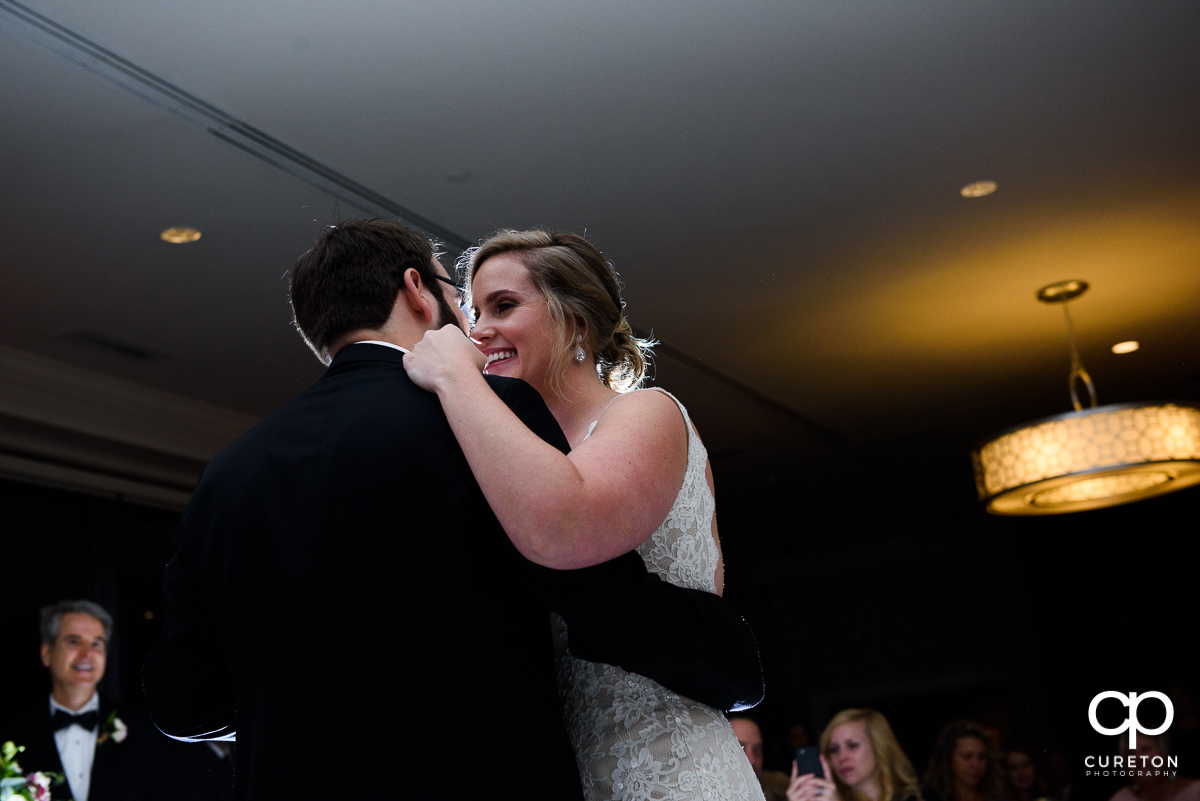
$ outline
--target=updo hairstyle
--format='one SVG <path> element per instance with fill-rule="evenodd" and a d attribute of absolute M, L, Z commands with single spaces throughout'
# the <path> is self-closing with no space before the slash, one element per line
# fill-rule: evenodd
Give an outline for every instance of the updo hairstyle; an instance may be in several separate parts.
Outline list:
<path fill-rule="evenodd" d="M 562 395 L 562 380 L 579 343 L 594 356 L 599 377 L 606 386 L 620 393 L 638 388 L 644 379 L 653 341 L 636 338 L 623 312 L 624 306 L 615 272 L 599 250 L 583 237 L 569 232 L 537 230 L 519 231 L 505 229 L 496 232 L 478 247 L 463 254 L 459 264 L 466 266 L 470 284 L 483 262 L 502 254 L 512 255 L 526 267 L 533 283 L 546 300 L 548 310 L 557 330 L 557 346 L 552 356 L 550 386 L 555 393 Z"/>

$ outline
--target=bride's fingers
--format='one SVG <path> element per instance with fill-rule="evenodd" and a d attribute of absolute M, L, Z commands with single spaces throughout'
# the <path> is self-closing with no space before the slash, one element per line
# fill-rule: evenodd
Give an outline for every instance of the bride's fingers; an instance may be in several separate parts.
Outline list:
<path fill-rule="evenodd" d="M 419 342 L 413 346 L 403 365 L 414 383 L 426 390 L 435 391 L 439 381 L 472 371 L 480 372 L 484 365 L 484 356 L 458 327 L 449 325 L 440 329 L 427 331 Z"/>

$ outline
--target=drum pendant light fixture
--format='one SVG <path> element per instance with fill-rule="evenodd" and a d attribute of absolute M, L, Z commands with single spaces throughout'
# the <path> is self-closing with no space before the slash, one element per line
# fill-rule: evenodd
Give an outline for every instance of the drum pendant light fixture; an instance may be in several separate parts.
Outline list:
<path fill-rule="evenodd" d="M 1043 287 L 1037 294 L 1039 302 L 1062 304 L 1067 325 L 1071 360 L 1069 387 L 1074 411 L 1016 426 L 982 441 L 972 452 L 978 495 L 989 512 L 1000 515 L 1050 515 L 1110 507 L 1176 491 L 1200 483 L 1200 404 L 1185 402 L 1161 403 L 1133 403 L 1098 406 L 1095 388 L 1079 356 L 1067 303 L 1086 292 L 1088 283 L 1074 279 Z M 1086 389 L 1091 405 L 1084 410 L 1077 389 L 1080 384 Z"/>

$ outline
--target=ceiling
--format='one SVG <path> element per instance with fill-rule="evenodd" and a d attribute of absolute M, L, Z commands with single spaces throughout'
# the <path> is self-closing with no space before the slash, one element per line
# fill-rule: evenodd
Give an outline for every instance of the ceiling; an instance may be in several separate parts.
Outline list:
<path fill-rule="evenodd" d="M 687 402 L 713 453 L 718 485 L 830 480 L 902 457 L 945 479 L 930 492 L 972 503 L 968 448 L 976 438 L 1011 424 L 1068 410 L 1066 330 L 1060 310 L 1036 303 L 1035 290 L 1058 279 L 1084 278 L 1093 288 L 1071 306 L 1083 357 L 1105 402 L 1200 395 L 1200 57 L 1200 4 L 1163 0 L 1138 2 L 713 2 L 702 0 L 603 3 L 392 1 L 207 3 L 119 0 L 99 4 L 0 0 L 0 151 L 3 155 L 0 342 L 7 359 L 40 374 L 58 369 L 225 420 L 185 455 L 198 465 L 243 427 L 302 390 L 321 370 L 289 325 L 285 272 L 327 223 L 375 213 L 407 220 L 442 240 L 450 256 L 499 227 L 553 226 L 586 233 L 617 266 L 634 326 L 662 340 L 657 378 Z M 44 402 L 0 408 L 9 425 L 52 426 Z M 192 245 L 166 244 L 157 233 L 174 225 L 196 226 L 204 236 Z M 963 198 L 959 187 L 982 178 L 999 184 L 990 197 Z M 1109 346 L 1140 339 L 1141 351 L 1116 357 Z M 79 422 L 81 433 L 114 440 L 123 436 Z M 20 390 L 6 369 L 0 395 Z"/>

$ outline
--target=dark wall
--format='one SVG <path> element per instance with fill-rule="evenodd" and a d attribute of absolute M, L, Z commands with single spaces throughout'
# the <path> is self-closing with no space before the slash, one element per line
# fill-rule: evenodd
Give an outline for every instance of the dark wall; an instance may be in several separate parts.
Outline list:
<path fill-rule="evenodd" d="M 1112 752 L 1112 743 L 1092 730 L 1087 717 L 1088 704 L 1099 691 L 1163 691 L 1175 698 L 1176 720 L 1170 731 L 1179 743 L 1183 775 L 1200 775 L 1196 717 L 1190 710 L 1200 682 L 1190 645 L 1197 637 L 1196 562 L 1191 544 L 1200 516 L 1200 489 L 1086 514 L 1001 519 L 977 506 L 967 470 L 930 479 L 961 486 L 961 503 L 947 506 L 915 482 L 904 481 L 890 494 L 879 488 L 897 485 L 896 472 L 873 482 L 865 472 L 852 482 L 794 487 L 783 481 L 719 498 L 728 597 L 754 624 L 761 638 L 768 681 L 768 698 L 756 711 L 781 770 L 786 756 L 780 745 L 790 724 L 804 722 L 815 740 L 833 713 L 847 707 L 872 706 L 886 714 L 919 772 L 923 770 L 940 727 L 953 718 L 972 717 L 995 729 L 1003 745 L 1025 744 L 1043 752 L 1062 751 L 1074 775 L 1076 799 L 1107 799 L 1121 780 L 1082 776 L 1084 755 Z M 1162 707 L 1147 701 L 1143 714 L 1149 726 Z"/>

